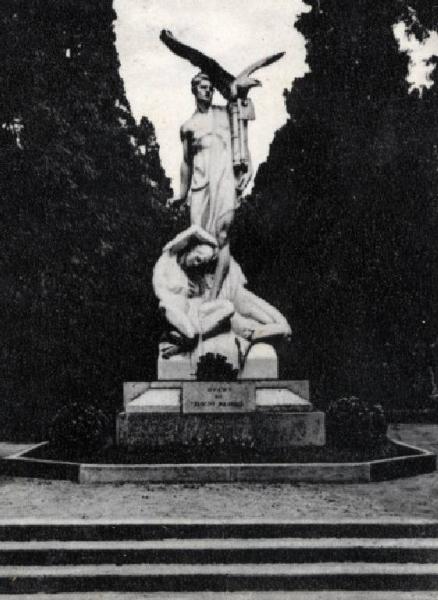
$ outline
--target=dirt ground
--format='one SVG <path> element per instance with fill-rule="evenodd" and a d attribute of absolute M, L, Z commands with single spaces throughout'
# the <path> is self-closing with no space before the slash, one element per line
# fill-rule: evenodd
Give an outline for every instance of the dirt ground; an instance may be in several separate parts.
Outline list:
<path fill-rule="evenodd" d="M 79 484 L 63 481 L 53 481 L 19 478 L 0 478 L 0 519 L 42 518 L 61 519 L 242 519 L 340 519 L 407 518 L 438 519 L 438 471 L 430 474 L 384 482 L 363 484 L 205 484 L 168 485 L 156 484 Z M 438 453 L 438 425 L 393 425 L 390 431 L 391 437 Z"/>

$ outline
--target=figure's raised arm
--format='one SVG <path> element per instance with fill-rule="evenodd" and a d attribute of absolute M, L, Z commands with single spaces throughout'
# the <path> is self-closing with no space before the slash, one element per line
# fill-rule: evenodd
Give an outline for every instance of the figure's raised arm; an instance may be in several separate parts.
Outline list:
<path fill-rule="evenodd" d="M 180 193 L 179 197 L 175 197 L 168 201 L 168 205 L 170 206 L 179 208 L 179 206 L 186 202 L 191 183 L 192 175 L 192 164 L 191 160 L 189 131 L 188 131 L 183 124 L 180 131 L 181 143 L 182 141 L 183 156 L 180 168 Z"/>

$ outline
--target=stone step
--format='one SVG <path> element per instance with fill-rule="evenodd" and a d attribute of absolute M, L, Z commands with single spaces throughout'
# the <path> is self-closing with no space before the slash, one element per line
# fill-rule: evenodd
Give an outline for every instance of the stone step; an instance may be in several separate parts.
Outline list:
<path fill-rule="evenodd" d="M 311 592 L 307 591 L 269 592 L 176 592 L 169 596 L 168 592 L 149 592 L 144 593 L 128 592 L 83 592 L 56 594 L 17 594 L 13 596 L 14 600 L 147 600 L 436 600 L 437 596 L 436 591 L 415 591 L 411 592 L 391 591 L 323 591 Z M 0 600 L 4 598 L 12 600 L 10 596 L 4 596 L 0 594 Z"/>
<path fill-rule="evenodd" d="M 72 592 L 105 591 L 168 591 L 231 591 L 344 590 L 401 590 L 438 590 L 438 565 L 379 563 L 341 563 L 334 562 L 321 564 L 252 564 L 182 565 L 170 564 L 122 565 L 24 566 L 0 566 L 0 593 Z"/>
<path fill-rule="evenodd" d="M 0 565 L 45 565 L 98 564 L 111 563 L 115 564 L 166 563 L 217 564 L 248 563 L 315 563 L 330 562 L 429 563 L 438 562 L 438 539 L 434 538 L 415 539 L 409 538 L 384 539 L 378 538 L 324 538 L 314 539 L 304 538 L 222 539 L 209 538 L 205 539 L 171 539 L 148 541 L 31 541 L 25 542 L 3 541 L 0 548 Z"/>
<path fill-rule="evenodd" d="M 150 540 L 174 538 L 182 539 L 227 538 L 283 538 L 287 537 L 312 538 L 438 538 L 438 520 L 405 520 L 401 523 L 399 519 L 340 521 L 318 521 L 312 520 L 288 521 L 250 520 L 236 521 L 206 520 L 199 521 L 189 520 L 125 520 L 121 521 L 61 520 L 44 521 L 37 519 L 22 519 L 16 520 L 0 520 L 0 541 L 57 540 Z"/>

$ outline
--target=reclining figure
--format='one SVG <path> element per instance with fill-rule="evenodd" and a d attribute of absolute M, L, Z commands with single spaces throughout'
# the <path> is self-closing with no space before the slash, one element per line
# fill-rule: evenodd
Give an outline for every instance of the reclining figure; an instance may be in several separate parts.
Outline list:
<path fill-rule="evenodd" d="M 239 345 L 239 338 L 246 341 L 247 351 L 252 343 L 269 340 L 276 337 L 289 337 L 291 333 L 290 326 L 284 316 L 274 307 L 245 288 L 246 280 L 238 263 L 231 257 L 228 269 L 217 298 L 212 300 L 210 294 L 211 287 L 214 283 L 214 278 L 218 253 L 218 246 L 214 237 L 195 224 L 176 236 L 165 247 L 154 268 L 153 279 L 153 288 L 166 318 L 172 329 L 168 334 L 169 343 L 162 353 L 163 358 L 167 358 L 175 354 L 192 350 L 205 339 L 212 337 L 225 330 L 230 330 L 237 336 L 236 341 Z"/>

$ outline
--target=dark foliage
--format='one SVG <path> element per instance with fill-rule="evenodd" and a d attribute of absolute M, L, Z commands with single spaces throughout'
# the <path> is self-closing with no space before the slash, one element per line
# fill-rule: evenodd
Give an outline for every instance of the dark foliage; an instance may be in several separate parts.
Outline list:
<path fill-rule="evenodd" d="M 378 404 L 372 405 L 361 400 L 354 396 L 340 398 L 331 402 L 328 407 L 326 415 L 326 421 L 327 441 L 332 446 L 343 448 L 366 448 L 381 444 L 386 440 L 387 423 L 382 406 Z"/>
<path fill-rule="evenodd" d="M 101 451 L 106 445 L 112 431 L 112 425 L 108 416 L 91 402 L 86 402 L 90 399 L 85 396 L 81 402 L 73 402 L 62 407 L 53 419 L 49 432 L 49 441 L 55 452 L 61 453 L 70 460 L 77 456 L 91 455 Z"/>
<path fill-rule="evenodd" d="M 237 380 L 238 373 L 238 369 L 234 369 L 232 364 L 227 361 L 225 356 L 220 354 L 207 353 L 201 356 L 197 364 L 196 377 L 197 381 L 233 381 Z"/>
<path fill-rule="evenodd" d="M 0 217 L 3 228 L 0 257 L 2 338 L 1 357 L 2 434 L 30 439 L 44 437 L 55 410 L 79 397 L 78 382 L 85 382 L 92 399 L 107 412 L 119 410 L 122 380 L 148 379 L 154 376 L 156 337 L 160 329 L 151 283 L 151 270 L 162 246 L 178 226 L 164 206 L 171 189 L 160 164 L 153 126 L 145 117 L 137 127 L 132 117 L 119 74 L 113 27 L 114 14 L 110 0 L 79 2 L 72 0 L 4 0 L 1 10 L 0 129 Z"/>
<path fill-rule="evenodd" d="M 438 286 L 437 276 L 438 104 L 437 71 L 432 89 L 409 95 L 406 81 L 407 57 L 399 52 L 391 27 L 401 18 L 420 40 L 438 26 L 436 3 L 432 0 L 387 0 L 308 0 L 313 10 L 300 18 L 299 27 L 306 38 L 310 72 L 284 94 L 290 120 L 275 135 L 267 163 L 260 168 L 252 197 L 243 207 L 234 231 L 233 250 L 250 281 L 249 287 L 279 307 L 292 323 L 300 372 L 283 362 L 283 376 L 310 377 L 319 405 L 349 392 L 401 407 L 413 407 L 430 393 L 430 374 L 436 369 Z M 45 438 L 52 415 L 60 408 L 82 398 L 82 381 L 89 392 L 89 399 L 110 416 L 120 408 L 121 381 L 154 378 L 157 340 L 162 329 L 150 283 L 152 267 L 164 243 L 181 227 L 187 213 L 171 215 L 164 205 L 171 192 L 161 162 L 152 124 L 145 118 L 136 126 L 120 80 L 113 28 L 114 14 L 110 0 L 3 0 L 0 12 L 0 217 L 3 229 L 0 239 L 0 308 L 3 327 L 0 351 L 1 435 L 17 438 Z M 234 377 L 228 366 L 224 378 Z"/>
<path fill-rule="evenodd" d="M 430 392 L 431 349 L 437 336 L 437 264 L 438 117 L 437 84 L 420 96 L 417 91 L 409 94 L 406 80 L 408 57 L 400 52 L 392 28 L 402 18 L 412 23 L 411 3 L 400 0 L 381 2 L 370 0 L 309 0 L 311 11 L 301 16 L 297 28 L 305 35 L 310 72 L 284 93 L 289 119 L 275 135 L 266 163 L 260 167 L 252 195 L 242 208 L 236 224 L 233 249 L 255 291 L 268 298 L 282 310 L 291 322 L 300 361 L 299 373 L 285 366 L 283 376 L 311 378 L 315 401 L 321 406 L 340 395 L 353 392 L 393 406 L 413 406 L 424 402 Z M 437 14 L 432 2 L 413 2 L 427 28 L 438 28 Z"/>

